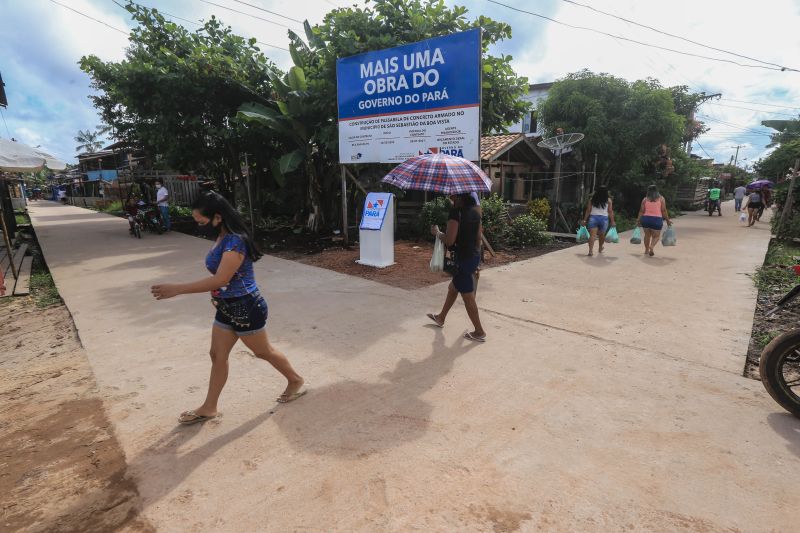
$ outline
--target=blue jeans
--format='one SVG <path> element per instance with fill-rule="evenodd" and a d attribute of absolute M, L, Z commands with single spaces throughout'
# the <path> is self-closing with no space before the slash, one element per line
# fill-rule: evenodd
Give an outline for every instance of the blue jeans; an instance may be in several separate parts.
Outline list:
<path fill-rule="evenodd" d="M 591 215 L 588 220 L 587 229 L 591 230 L 592 229 L 597 228 L 599 234 L 604 235 L 608 231 L 609 221 L 609 217 L 600 215 Z"/>
<path fill-rule="evenodd" d="M 735 201 L 735 211 L 738 212 L 741 210 L 742 202 L 743 204 L 743 199 L 740 199 L 736 198 Z"/>
<path fill-rule="evenodd" d="M 158 206 L 164 226 L 166 231 L 171 231 L 171 225 L 169 211 L 169 206 Z"/>

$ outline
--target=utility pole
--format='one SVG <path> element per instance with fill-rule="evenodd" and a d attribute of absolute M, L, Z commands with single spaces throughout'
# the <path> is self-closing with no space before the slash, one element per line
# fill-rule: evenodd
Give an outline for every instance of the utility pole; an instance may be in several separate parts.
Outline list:
<path fill-rule="evenodd" d="M 744 146 L 742 145 L 738 145 L 734 148 L 736 148 L 735 160 L 734 161 L 733 166 L 736 167 L 738 162 L 738 157 L 739 149 Z"/>

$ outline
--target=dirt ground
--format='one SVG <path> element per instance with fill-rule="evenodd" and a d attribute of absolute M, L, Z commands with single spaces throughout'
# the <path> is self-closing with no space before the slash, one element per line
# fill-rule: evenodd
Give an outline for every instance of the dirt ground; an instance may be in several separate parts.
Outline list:
<path fill-rule="evenodd" d="M 348 250 L 341 247 L 332 247 L 313 254 L 305 254 L 290 250 L 268 252 L 279 257 L 318 267 L 383 283 L 408 290 L 418 289 L 447 280 L 448 274 L 431 272 L 429 266 L 434 244 L 423 241 L 396 241 L 395 246 L 395 265 L 381 269 L 361 265 L 355 262 L 360 256 L 358 244 Z M 495 258 L 487 252 L 483 269 L 500 266 L 513 262 L 535 257 L 574 245 L 574 243 L 556 241 L 548 246 L 516 250 L 498 251 Z"/>
<path fill-rule="evenodd" d="M 126 475 L 125 457 L 103 409 L 92 372 L 66 307 L 59 304 L 42 309 L 37 307 L 33 298 L 0 298 L 0 445 L 0 531 L 61 532 L 154 531 L 137 516 L 139 500 L 136 486 Z"/>

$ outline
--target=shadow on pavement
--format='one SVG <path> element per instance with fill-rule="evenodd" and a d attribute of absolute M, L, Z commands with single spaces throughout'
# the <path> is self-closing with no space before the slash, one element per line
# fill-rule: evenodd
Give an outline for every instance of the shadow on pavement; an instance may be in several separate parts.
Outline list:
<path fill-rule="evenodd" d="M 393 370 L 383 374 L 384 383 L 367 383 L 352 381 L 337 382 L 320 388 L 312 388 L 307 397 L 275 418 L 275 423 L 284 433 L 291 446 L 300 452 L 321 455 L 331 455 L 354 459 L 362 458 L 417 439 L 436 426 L 430 419 L 432 406 L 420 397 L 451 372 L 455 360 L 478 345 L 460 337 L 452 346 L 445 346 L 443 332 L 436 327 L 436 332 L 431 354 L 426 358 L 417 362 L 401 359 Z"/>
<path fill-rule="evenodd" d="M 383 383 L 366 383 L 348 380 L 316 388 L 311 385 L 308 394 L 295 402 L 285 405 L 278 404 L 239 426 L 185 453 L 179 451 L 204 429 L 200 426 L 176 426 L 130 461 L 129 465 L 133 473 L 151 485 L 141 492 L 147 495 L 145 506 L 154 505 L 183 483 L 195 470 L 226 446 L 243 437 L 271 419 L 296 451 L 303 453 L 340 456 L 350 459 L 357 459 L 416 440 L 437 426 L 429 420 L 433 406 L 420 398 L 450 372 L 456 359 L 479 345 L 460 338 L 452 347 L 445 346 L 443 333 L 437 327 L 431 355 L 417 362 L 401 359 L 393 370 L 382 374 Z M 225 423 L 224 416 L 205 424 L 218 426 Z M 158 477 L 146 474 L 158 471 Z"/>
<path fill-rule="evenodd" d="M 604 254 L 597 254 L 597 253 L 593 256 L 589 256 L 586 254 L 574 254 L 579 258 L 585 263 L 597 267 L 604 267 L 612 265 L 619 259 L 611 254 L 611 256 L 607 255 L 609 253 L 604 251 Z"/>
<path fill-rule="evenodd" d="M 779 413 L 772 413 L 767 416 L 767 421 L 773 430 L 787 441 L 786 448 L 800 459 L 800 420 L 789 413 L 781 412 Z"/>

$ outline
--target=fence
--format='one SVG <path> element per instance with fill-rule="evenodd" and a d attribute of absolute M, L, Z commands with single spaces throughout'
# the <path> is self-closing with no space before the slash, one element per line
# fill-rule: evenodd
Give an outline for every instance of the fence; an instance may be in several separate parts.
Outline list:
<path fill-rule="evenodd" d="M 142 191 L 144 195 L 154 201 L 155 197 L 155 192 L 152 187 L 155 180 L 160 180 L 169 192 L 169 200 L 171 204 L 182 206 L 191 206 L 199 193 L 200 189 L 198 177 L 194 175 L 185 175 L 177 174 L 173 171 L 153 170 L 134 170 L 133 172 L 121 175 L 118 184 L 124 197 L 134 183 L 147 185 L 149 191 Z"/>

